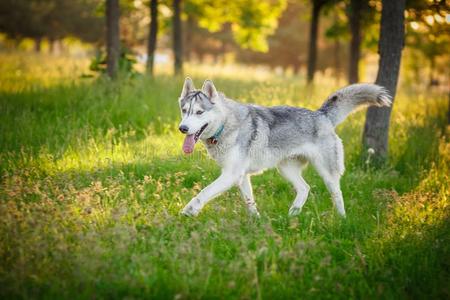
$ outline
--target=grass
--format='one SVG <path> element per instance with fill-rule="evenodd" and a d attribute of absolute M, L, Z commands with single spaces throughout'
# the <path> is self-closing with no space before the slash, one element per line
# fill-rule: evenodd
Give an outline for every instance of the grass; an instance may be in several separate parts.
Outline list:
<path fill-rule="evenodd" d="M 161 75 L 154 79 L 139 77 L 112 82 L 105 79 L 80 79 L 86 65 L 84 61 L 18 54 L 0 54 L 0 77 L 0 272 L 0 298 L 84 299 L 89 298 L 223 299 L 354 298 L 449 298 L 450 239 L 449 178 L 450 145 L 446 127 L 447 95 L 401 87 L 395 103 L 390 132 L 390 161 L 383 169 L 377 170 L 360 160 L 360 140 L 364 117 L 363 111 L 351 116 L 338 130 L 346 149 L 346 173 L 341 181 L 348 217 L 344 221 L 336 215 L 324 185 L 314 170 L 308 169 L 304 177 L 311 187 L 311 192 L 301 216 L 289 220 L 287 211 L 294 196 L 293 188 L 273 170 L 253 178 L 255 195 L 262 217 L 259 221 L 249 218 L 235 188 L 209 204 L 197 219 L 181 217 L 178 212 L 197 192 L 219 174 L 219 169 L 207 156 L 203 147 L 197 147 L 195 155 L 187 157 L 181 153 L 182 136 L 176 130 L 178 119 L 177 99 L 183 79 Z M 192 67 L 190 71 L 197 83 L 212 74 L 218 88 L 235 99 L 267 105 L 285 104 L 316 108 L 335 87 L 325 79 L 315 88 L 306 88 L 299 78 L 277 76 L 247 68 L 218 70 Z"/>

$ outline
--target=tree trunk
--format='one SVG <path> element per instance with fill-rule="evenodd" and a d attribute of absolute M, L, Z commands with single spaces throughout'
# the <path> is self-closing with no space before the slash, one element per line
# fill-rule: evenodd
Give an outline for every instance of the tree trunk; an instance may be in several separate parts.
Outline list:
<path fill-rule="evenodd" d="M 120 12 L 119 7 L 119 0 L 106 0 L 106 20 L 107 60 L 107 74 L 111 77 L 115 77 L 117 73 L 118 65 L 120 54 L 120 49 L 119 26 L 119 16 Z"/>
<path fill-rule="evenodd" d="M 180 16 L 181 12 L 181 0 L 173 0 L 173 41 L 174 63 L 174 71 L 175 75 L 182 74 L 183 64 L 183 56 L 182 37 L 181 20 Z"/>
<path fill-rule="evenodd" d="M 194 30 L 195 25 L 195 21 L 193 17 L 194 16 L 188 15 L 187 19 L 185 23 L 185 27 L 186 29 L 184 33 L 184 42 L 183 46 L 184 54 L 184 59 L 189 62 L 191 59 L 192 45 L 191 41 L 194 34 L 193 30 Z"/>
<path fill-rule="evenodd" d="M 48 39 L 49 45 L 49 51 L 52 55 L 56 55 L 55 56 L 60 54 L 59 40 L 58 40 L 54 38 L 50 38 Z"/>
<path fill-rule="evenodd" d="M 307 76 L 307 83 L 313 82 L 315 70 L 316 70 L 317 50 L 317 42 L 318 32 L 319 20 L 320 12 L 322 4 L 318 1 L 313 1 L 312 12 L 311 22 L 310 26 L 309 47 L 308 55 Z"/>
<path fill-rule="evenodd" d="M 447 119 L 447 125 L 450 125 L 450 93 L 448 93 L 448 104 Z"/>
<path fill-rule="evenodd" d="M 435 57 L 433 56 L 431 57 L 430 58 L 430 64 L 429 81 L 429 86 L 431 87 L 437 84 L 436 83 L 434 76 L 435 65 L 436 65 L 435 61 Z"/>
<path fill-rule="evenodd" d="M 341 70 L 340 57 L 340 42 L 338 38 L 335 38 L 334 41 L 334 51 L 335 69 L 335 74 L 336 84 L 339 85 L 340 85 L 340 75 Z"/>
<path fill-rule="evenodd" d="M 382 0 L 382 10 L 379 45 L 379 51 L 380 55 L 379 66 L 376 83 L 386 88 L 390 92 L 393 101 L 395 96 L 400 66 L 402 50 L 404 45 L 404 18 L 405 0 Z M 392 107 L 370 107 L 367 112 L 363 138 L 363 144 L 366 148 L 371 148 L 375 151 L 374 158 L 381 162 L 386 160 L 388 152 L 388 138 L 389 124 Z"/>
<path fill-rule="evenodd" d="M 150 11 L 151 19 L 149 33 L 147 60 L 146 71 L 147 69 L 147 74 L 153 76 L 154 64 L 155 53 L 157 41 L 158 23 L 158 0 L 151 0 L 150 5 Z"/>
<path fill-rule="evenodd" d="M 35 37 L 34 40 L 34 50 L 36 53 L 40 53 L 41 51 L 42 38 L 40 37 Z"/>
<path fill-rule="evenodd" d="M 48 40 L 49 46 L 49 52 L 54 55 L 55 53 L 55 40 L 53 38 L 49 38 Z"/>
<path fill-rule="evenodd" d="M 341 48 L 340 41 L 338 36 L 334 36 L 334 65 L 335 75 L 336 85 L 338 86 L 340 85 L 341 65 L 340 56 Z M 338 24 L 338 14 L 335 10 L 334 17 L 334 22 Z"/>
<path fill-rule="evenodd" d="M 298 75 L 300 70 L 300 66 L 301 66 L 299 62 L 294 62 L 292 65 L 294 75 Z"/>
<path fill-rule="evenodd" d="M 355 83 L 359 81 L 359 71 L 358 67 L 360 58 L 361 30 L 361 16 L 362 8 L 364 0 L 351 0 L 350 5 L 349 20 L 351 35 L 350 49 L 349 70 L 349 75 L 348 80 L 350 84 Z"/>

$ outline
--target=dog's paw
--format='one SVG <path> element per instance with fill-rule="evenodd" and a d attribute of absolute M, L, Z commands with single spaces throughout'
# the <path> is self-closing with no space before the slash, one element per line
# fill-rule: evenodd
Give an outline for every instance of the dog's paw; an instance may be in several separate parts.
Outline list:
<path fill-rule="evenodd" d="M 249 209 L 249 211 L 248 211 L 250 216 L 256 218 L 260 218 L 260 212 L 259 214 L 258 210 L 254 209 L 253 211 L 253 209 Z"/>
<path fill-rule="evenodd" d="M 289 210 L 289 216 L 292 217 L 299 215 L 301 211 L 301 208 L 293 206 L 291 206 Z"/>
<path fill-rule="evenodd" d="M 196 217 L 199 213 L 200 210 L 193 207 L 194 206 L 188 205 L 186 207 L 185 206 L 181 212 L 182 215 L 190 217 Z"/>

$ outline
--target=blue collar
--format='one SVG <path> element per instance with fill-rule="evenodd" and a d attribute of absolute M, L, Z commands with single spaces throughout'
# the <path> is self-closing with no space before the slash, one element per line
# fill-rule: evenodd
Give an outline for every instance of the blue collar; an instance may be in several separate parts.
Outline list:
<path fill-rule="evenodd" d="M 217 130 L 214 134 L 214 135 L 207 139 L 207 141 L 211 144 L 217 144 L 218 142 L 218 140 L 222 133 L 224 129 L 224 124 L 222 124 Z"/>

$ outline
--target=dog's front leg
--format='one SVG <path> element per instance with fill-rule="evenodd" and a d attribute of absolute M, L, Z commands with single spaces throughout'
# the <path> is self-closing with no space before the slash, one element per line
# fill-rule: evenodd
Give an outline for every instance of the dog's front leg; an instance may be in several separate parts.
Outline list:
<path fill-rule="evenodd" d="M 240 176 L 233 172 L 223 172 L 217 179 L 205 188 L 185 206 L 181 213 L 187 216 L 197 216 L 200 211 L 210 200 L 231 188 L 235 184 L 239 181 Z"/>

